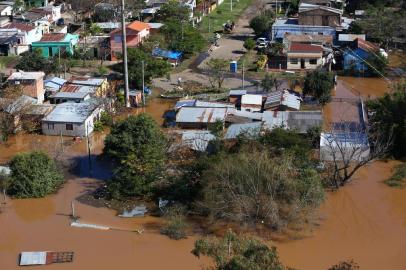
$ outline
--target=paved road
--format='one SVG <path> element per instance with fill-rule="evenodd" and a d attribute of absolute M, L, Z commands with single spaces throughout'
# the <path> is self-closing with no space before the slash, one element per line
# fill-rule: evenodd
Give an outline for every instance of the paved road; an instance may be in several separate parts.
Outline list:
<path fill-rule="evenodd" d="M 220 46 L 211 52 L 209 53 L 202 53 L 198 62 L 193 68 L 188 69 L 176 74 L 171 74 L 171 78 L 169 81 L 165 78 L 158 78 L 153 80 L 153 85 L 168 91 L 172 90 L 176 84 L 179 77 L 182 78 L 182 82 L 189 81 L 194 81 L 206 86 L 210 86 L 208 78 L 203 71 L 208 60 L 212 58 L 220 58 L 232 60 L 237 60 L 244 54 L 245 50 L 243 46 L 244 40 L 250 36 L 253 36 L 253 32 L 251 28 L 249 28 L 249 20 L 257 14 L 258 10 L 258 6 L 254 3 L 245 10 L 236 24 L 236 26 L 232 34 L 222 36 L 219 42 Z M 227 88 L 237 88 L 242 86 L 242 82 L 241 75 L 237 75 L 237 77 L 227 77 L 224 82 L 223 86 Z M 244 85 L 252 85 L 252 80 L 245 79 Z"/>

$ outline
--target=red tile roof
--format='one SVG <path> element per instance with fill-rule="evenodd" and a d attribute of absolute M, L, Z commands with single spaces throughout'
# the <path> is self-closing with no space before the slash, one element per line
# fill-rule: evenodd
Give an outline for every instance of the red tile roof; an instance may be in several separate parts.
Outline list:
<path fill-rule="evenodd" d="M 323 50 L 322 46 L 318 45 L 307 44 L 299 43 L 292 42 L 289 49 L 289 52 L 293 52 L 312 53 L 321 53 Z"/>
<path fill-rule="evenodd" d="M 138 32 L 139 32 L 145 29 L 149 29 L 150 27 L 148 23 L 146 23 L 138 21 L 135 21 L 127 25 L 127 28 L 134 30 Z"/>
<path fill-rule="evenodd" d="M 46 42 L 61 41 L 65 38 L 66 34 L 62 33 L 53 33 L 51 34 L 44 34 L 40 41 L 42 42 Z"/>
<path fill-rule="evenodd" d="M 0 28 L 3 29 L 18 29 L 22 31 L 28 32 L 36 28 L 32 26 L 27 24 L 12 22 Z"/>
<path fill-rule="evenodd" d="M 366 51 L 379 51 L 379 46 L 370 42 L 364 40 L 360 38 L 357 38 L 355 41 L 357 47 L 362 49 Z"/>

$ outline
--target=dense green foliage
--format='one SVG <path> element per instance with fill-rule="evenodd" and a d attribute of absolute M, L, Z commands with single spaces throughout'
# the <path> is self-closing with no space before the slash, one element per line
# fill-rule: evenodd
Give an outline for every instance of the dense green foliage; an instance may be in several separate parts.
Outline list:
<path fill-rule="evenodd" d="M 253 50 L 254 49 L 256 44 L 254 40 L 251 38 L 247 38 L 244 42 L 243 46 L 245 46 L 243 47 L 249 51 Z"/>
<path fill-rule="evenodd" d="M 170 20 L 172 20 L 180 22 L 188 22 L 190 19 L 190 11 L 188 7 L 184 5 L 181 5 L 178 1 L 170 0 L 169 2 L 164 4 L 160 6 L 160 8 L 156 14 L 155 19 L 160 22 L 165 22 L 165 23 Z"/>
<path fill-rule="evenodd" d="M 32 71 L 43 71 L 47 74 L 54 72 L 56 67 L 54 59 L 48 59 L 44 58 L 41 54 L 41 51 L 38 49 L 31 52 L 29 52 L 23 53 L 21 58 L 17 64 L 15 68 L 19 70 L 22 70 L 27 72 Z"/>
<path fill-rule="evenodd" d="M 198 30 L 192 26 L 188 22 L 184 22 L 177 20 L 172 19 L 167 21 L 161 30 L 162 34 L 164 35 L 165 41 L 169 49 L 183 52 L 184 54 L 189 55 L 202 50 L 206 44 L 206 42 L 204 38 Z"/>
<path fill-rule="evenodd" d="M 63 182 L 63 177 L 52 159 L 46 154 L 42 152 L 30 152 L 28 153 L 21 153 L 13 157 L 10 163 L 11 175 L 8 189 L 8 193 L 13 196 L 20 198 L 34 198 L 43 197 L 55 191 Z"/>
<path fill-rule="evenodd" d="M 368 72 L 370 76 L 380 77 L 386 73 L 386 71 L 385 70 L 388 64 L 388 60 L 383 56 L 379 54 L 372 54 L 365 60 L 374 68 L 370 67 L 369 66 Z"/>
<path fill-rule="evenodd" d="M 262 87 L 264 91 L 269 92 L 274 91 L 278 91 L 280 86 L 282 83 L 282 81 L 278 80 L 275 74 L 273 73 L 267 73 L 261 82 L 261 87 Z"/>
<path fill-rule="evenodd" d="M 206 213 L 218 219 L 251 224 L 263 224 L 271 228 L 278 229 L 286 226 L 291 223 L 302 219 L 303 213 L 318 206 L 323 199 L 324 193 L 321 180 L 314 170 L 296 166 L 292 156 L 285 154 L 276 157 L 264 150 L 251 150 L 225 155 L 215 163 L 210 164 L 209 168 L 203 172 L 203 181 L 202 200 L 200 204 Z"/>
<path fill-rule="evenodd" d="M 164 216 L 166 220 L 166 224 L 160 230 L 161 234 L 167 235 L 169 238 L 177 240 L 182 239 L 187 237 L 186 234 L 186 230 L 188 226 L 187 222 L 186 224 L 184 213 L 183 215 L 184 210 L 182 206 L 179 206 L 175 205 L 166 210 L 166 212 Z"/>
<path fill-rule="evenodd" d="M 270 247 L 258 239 L 246 236 L 240 236 L 230 231 L 228 231 L 223 238 L 207 237 L 196 241 L 195 246 L 191 253 L 198 257 L 205 255 L 215 260 L 215 269 L 220 270 L 281 270 L 286 269 L 280 261 L 275 247 Z"/>
<path fill-rule="evenodd" d="M 275 15 L 274 14 L 271 10 L 266 10 L 261 14 L 251 19 L 249 23 L 249 26 L 253 29 L 256 36 L 260 36 L 265 34 L 267 32 L 271 31 L 272 23 L 273 25 Z"/>
<path fill-rule="evenodd" d="M 406 179 L 406 163 L 402 163 L 402 164 L 397 165 L 393 174 L 390 178 L 385 180 L 385 182 L 388 186 L 395 187 L 402 187 L 405 185 Z"/>
<path fill-rule="evenodd" d="M 391 154 L 398 159 L 406 159 L 406 144 L 404 143 L 406 139 L 406 81 L 400 81 L 393 86 L 393 92 L 386 94 L 382 97 L 371 101 L 367 103 L 368 109 L 374 113 L 370 116 L 369 120 L 373 128 L 372 132 L 383 133 L 387 139 L 392 138 L 393 142 L 391 148 Z"/>
<path fill-rule="evenodd" d="M 343 261 L 335 265 L 328 269 L 329 270 L 355 270 L 360 269 L 359 265 L 352 260 L 348 260 L 350 261 Z"/>
<path fill-rule="evenodd" d="M 304 83 L 303 93 L 306 95 L 308 94 L 311 95 L 318 100 L 320 104 L 325 105 L 331 100 L 331 96 L 334 85 L 334 75 L 331 73 L 320 69 L 316 69 L 306 75 Z"/>
<path fill-rule="evenodd" d="M 110 134 L 106 137 L 104 151 L 105 155 L 111 158 L 117 165 L 114 176 L 108 183 L 108 189 L 113 197 L 118 199 L 135 196 L 149 196 L 152 190 L 154 182 L 158 180 L 161 175 L 166 155 L 166 139 L 156 122 L 149 116 L 145 114 L 141 114 L 136 116 L 131 116 L 124 120 L 118 122 L 112 126 Z"/>
<path fill-rule="evenodd" d="M 146 84 L 149 84 L 153 78 L 165 76 L 170 70 L 170 66 L 167 61 L 153 58 L 149 52 L 145 52 L 140 48 L 128 48 L 128 69 L 130 82 L 132 86 L 138 89 L 142 89 L 142 61 L 144 61 L 144 79 Z M 121 64 L 118 68 L 122 69 Z"/>

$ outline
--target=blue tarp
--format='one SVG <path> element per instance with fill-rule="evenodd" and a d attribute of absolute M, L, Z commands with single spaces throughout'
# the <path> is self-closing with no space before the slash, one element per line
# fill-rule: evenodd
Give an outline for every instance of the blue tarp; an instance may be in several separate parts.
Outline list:
<path fill-rule="evenodd" d="M 152 56 L 156 57 L 169 58 L 167 59 L 179 60 L 182 56 L 182 52 L 173 51 L 165 50 L 158 48 L 154 48 L 152 52 Z"/>

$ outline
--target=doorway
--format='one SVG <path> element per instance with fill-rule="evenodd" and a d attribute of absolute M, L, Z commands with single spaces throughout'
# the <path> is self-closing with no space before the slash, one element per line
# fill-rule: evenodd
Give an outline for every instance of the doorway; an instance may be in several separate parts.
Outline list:
<path fill-rule="evenodd" d="M 305 69 L 305 59 L 301 59 L 300 61 L 301 69 Z"/>

